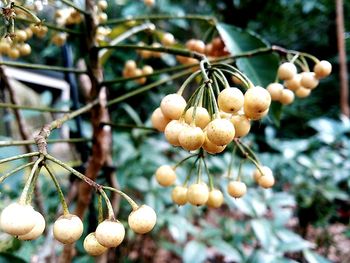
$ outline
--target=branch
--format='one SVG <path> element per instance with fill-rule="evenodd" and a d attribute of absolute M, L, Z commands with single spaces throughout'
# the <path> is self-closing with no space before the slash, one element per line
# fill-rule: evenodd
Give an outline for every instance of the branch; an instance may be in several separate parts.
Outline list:
<path fill-rule="evenodd" d="M 37 156 L 41 153 L 37 152 L 33 152 L 31 153 L 23 154 L 14 156 L 7 158 L 2 159 L 0 160 L 0 164 L 7 162 L 8 162 L 24 158 Z"/>
<path fill-rule="evenodd" d="M 101 125 L 102 126 L 109 126 L 118 128 L 133 129 L 138 129 L 149 130 L 154 132 L 158 132 L 157 130 L 151 127 L 143 126 L 133 125 L 129 124 L 113 123 L 102 122 Z M 0 141 L 0 145 L 1 147 L 1 143 Z"/>
<path fill-rule="evenodd" d="M 10 103 L 0 103 L 0 108 L 4 108 L 17 109 L 33 111 L 45 112 L 60 113 L 66 113 L 71 111 L 56 109 L 48 107 L 36 107 L 30 106 L 18 105 Z"/>
<path fill-rule="evenodd" d="M 203 21 L 211 24 L 215 24 L 216 22 L 216 18 L 212 16 L 202 15 L 193 14 L 181 15 L 174 15 L 165 14 L 161 15 L 147 15 L 134 17 L 130 17 L 117 19 L 111 19 L 103 23 L 100 24 L 103 25 L 112 25 L 122 23 L 126 23 L 132 21 L 141 21 L 150 20 L 148 21 L 157 20 L 172 20 L 177 19 L 194 20 Z"/>
<path fill-rule="evenodd" d="M 19 146 L 28 145 L 32 145 L 36 144 L 35 140 L 21 140 L 15 141 L 17 140 L 12 140 L 10 141 L 0 141 L 0 147 Z M 48 144 L 59 143 L 75 143 L 86 142 L 91 141 L 91 139 L 83 138 L 74 138 L 70 139 L 49 139 L 46 141 Z"/>
<path fill-rule="evenodd" d="M 19 68 L 24 68 L 36 70 L 47 70 L 65 72 L 70 72 L 80 74 L 84 74 L 88 72 L 85 70 L 81 70 L 73 68 L 68 68 L 56 66 L 52 66 L 39 64 L 33 64 L 16 62 L 4 61 L 0 61 L 0 65 L 2 65 Z"/>

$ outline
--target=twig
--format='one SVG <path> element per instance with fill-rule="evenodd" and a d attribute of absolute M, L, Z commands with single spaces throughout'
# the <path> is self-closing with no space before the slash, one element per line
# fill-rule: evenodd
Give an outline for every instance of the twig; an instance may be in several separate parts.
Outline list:
<path fill-rule="evenodd" d="M 36 144 L 35 140 L 20 140 L 18 141 L 15 140 L 11 141 L 0 141 L 0 147 L 19 146 L 28 145 L 32 145 Z M 91 139 L 85 138 L 72 138 L 70 139 L 49 139 L 45 141 L 49 144 L 58 143 L 75 143 L 86 142 L 91 141 Z"/>
<path fill-rule="evenodd" d="M 87 73 L 86 70 L 82 70 L 73 68 L 68 68 L 57 66 L 52 66 L 40 64 L 33 64 L 17 62 L 6 61 L 2 61 L 1 60 L 0 65 L 2 65 L 19 68 L 24 68 L 36 70 L 47 70 L 63 72 L 70 72 L 79 74 L 83 74 Z"/>
<path fill-rule="evenodd" d="M 48 107 L 40 107 L 30 106 L 18 105 L 11 103 L 0 103 L 0 108 L 4 108 L 17 109 L 33 111 L 44 112 L 61 113 L 66 113 L 71 111 L 56 109 Z"/>

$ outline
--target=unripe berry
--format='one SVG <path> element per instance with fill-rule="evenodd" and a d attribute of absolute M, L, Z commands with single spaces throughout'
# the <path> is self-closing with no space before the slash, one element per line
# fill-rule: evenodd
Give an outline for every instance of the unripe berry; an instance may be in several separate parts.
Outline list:
<path fill-rule="evenodd" d="M 68 215 L 63 215 L 58 218 L 55 222 L 53 226 L 53 232 L 55 239 L 59 241 L 64 244 L 71 244 L 78 240 L 81 236 L 83 232 L 83 224 L 81 220 L 78 216 L 71 214 L 66 214 Z"/>
<path fill-rule="evenodd" d="M 154 72 L 152 67 L 148 65 L 144 65 L 146 66 L 143 66 L 142 71 L 143 74 L 152 74 Z"/>
<path fill-rule="evenodd" d="M 32 38 L 33 34 L 33 32 L 31 28 L 29 27 L 25 29 L 26 35 L 27 35 L 27 39 L 28 39 Z"/>
<path fill-rule="evenodd" d="M 27 40 L 27 35 L 25 31 L 23 30 L 19 30 L 15 32 L 17 42 L 23 42 Z"/>
<path fill-rule="evenodd" d="M 18 203 L 12 203 L 5 208 L 1 213 L 0 218 L 0 225 L 2 230 L 8 234 L 16 236 L 20 235 L 24 235 L 30 232 L 34 227 L 36 222 L 33 207 L 29 205 L 22 205 Z"/>
<path fill-rule="evenodd" d="M 250 120 L 244 115 L 233 115 L 230 120 L 233 125 L 234 125 L 235 131 L 235 137 L 243 137 L 247 135 L 249 133 L 251 126 Z"/>
<path fill-rule="evenodd" d="M 155 172 L 157 182 L 162 186 L 166 187 L 172 185 L 176 180 L 176 174 L 174 170 L 171 166 L 167 165 L 162 165 L 156 170 L 156 174 Z"/>
<path fill-rule="evenodd" d="M 269 107 L 271 103 L 271 97 L 269 92 L 265 89 L 261 87 L 257 86 L 254 87 L 250 88 L 246 91 L 246 92 L 244 96 L 244 112 L 247 113 L 247 112 L 254 113 L 262 113 L 266 111 Z"/>
<path fill-rule="evenodd" d="M 218 105 L 221 110 L 228 113 L 235 113 L 239 111 L 242 107 L 244 102 L 244 96 L 242 92 L 237 88 L 226 88 L 220 92 L 218 96 Z"/>
<path fill-rule="evenodd" d="M 315 72 L 316 76 L 316 78 L 320 78 L 318 79 L 324 78 L 330 75 L 332 70 L 332 64 L 325 60 L 323 60 L 315 64 L 313 71 Z"/>
<path fill-rule="evenodd" d="M 246 192 L 247 191 L 247 187 L 246 187 L 245 183 L 244 183 L 240 181 L 230 181 L 228 185 L 227 192 L 228 190 L 229 195 L 235 198 L 239 198 L 243 196 Z"/>
<path fill-rule="evenodd" d="M 183 205 L 187 203 L 187 193 L 188 189 L 186 187 L 182 186 L 176 186 L 172 191 L 171 195 L 173 202 L 177 204 L 178 205 Z"/>
<path fill-rule="evenodd" d="M 274 185 L 275 181 L 272 170 L 268 167 L 267 166 L 263 166 L 259 168 L 262 170 L 263 174 L 258 170 L 260 169 L 256 169 L 253 174 L 255 180 L 261 187 L 266 188 L 270 188 Z"/>
<path fill-rule="evenodd" d="M 19 50 L 16 48 L 12 47 L 8 52 L 7 54 L 10 58 L 15 59 L 19 58 L 20 54 Z"/>
<path fill-rule="evenodd" d="M 283 85 L 279 83 L 272 83 L 267 86 L 267 90 L 270 94 L 271 98 L 272 101 L 276 101 L 280 100 L 282 89 L 283 91 Z"/>
<path fill-rule="evenodd" d="M 10 44 L 6 41 L 0 41 L 0 53 L 3 54 L 7 54 L 11 47 Z"/>
<path fill-rule="evenodd" d="M 156 51 L 152 51 L 152 53 L 151 53 L 153 57 L 158 58 L 160 58 L 162 56 L 162 52 Z M 157 42 L 153 42 L 151 46 L 155 48 L 159 48 L 163 46 L 159 43 Z"/>
<path fill-rule="evenodd" d="M 180 132 L 188 125 L 178 120 L 171 120 L 168 125 L 165 127 L 164 134 L 168 142 L 174 146 L 180 146 L 179 137 Z"/>
<path fill-rule="evenodd" d="M 292 78 L 284 81 L 284 86 L 289 89 L 293 91 L 295 91 L 301 87 L 300 80 L 301 82 L 301 74 L 297 74 Z"/>
<path fill-rule="evenodd" d="M 29 44 L 25 43 L 22 44 L 18 46 L 18 47 L 20 54 L 20 55 L 25 56 L 29 55 L 31 52 L 31 46 Z"/>
<path fill-rule="evenodd" d="M 180 118 L 186 106 L 186 102 L 184 98 L 180 95 L 175 93 L 174 94 L 170 94 L 164 97 L 161 102 L 160 107 L 164 115 L 165 116 L 170 119 L 177 120 Z"/>
<path fill-rule="evenodd" d="M 101 1 L 97 1 L 99 2 L 97 3 L 99 8 L 102 10 L 106 10 L 108 6 L 108 5 L 107 1 L 103 0 L 99 0 Z"/>
<path fill-rule="evenodd" d="M 311 89 L 307 89 L 303 87 L 300 87 L 299 89 L 295 91 L 295 95 L 300 98 L 304 98 L 309 96 L 311 92 Z"/>
<path fill-rule="evenodd" d="M 250 119 L 251 120 L 259 120 L 266 116 L 268 113 L 269 109 L 265 110 L 265 111 L 260 113 L 258 112 L 250 111 L 249 109 L 245 109 L 244 112 L 246 117 Z"/>
<path fill-rule="evenodd" d="M 286 63 L 281 64 L 278 69 L 278 77 L 282 80 L 287 80 L 292 78 L 297 74 L 297 70 L 296 66 L 292 63 L 288 62 L 284 62 Z"/>
<path fill-rule="evenodd" d="M 144 234 L 152 230 L 156 223 L 157 217 L 157 216 L 154 210 L 150 207 L 146 205 L 141 205 L 138 209 L 131 212 L 128 218 L 128 222 L 131 229 L 135 232 L 139 234 Z"/>
<path fill-rule="evenodd" d="M 202 129 L 204 129 L 210 121 L 210 117 L 208 111 L 204 108 L 199 106 L 197 107 L 196 108 L 196 114 L 194 120 L 195 120 L 194 124 Z M 186 111 L 185 118 L 186 123 L 191 124 L 193 120 L 193 115 L 194 107 L 191 107 Z"/>
<path fill-rule="evenodd" d="M 33 240 L 38 238 L 43 232 L 45 228 L 45 224 L 46 225 L 44 217 L 39 212 L 35 211 L 34 212 L 35 224 L 32 230 L 31 230 L 27 233 L 23 235 L 19 235 L 18 238 L 18 239 L 23 240 Z"/>
<path fill-rule="evenodd" d="M 155 0 L 144 0 L 144 4 L 148 6 L 153 6 L 155 4 Z"/>
<path fill-rule="evenodd" d="M 221 191 L 217 189 L 214 189 L 209 192 L 209 196 L 207 201 L 206 203 L 209 207 L 214 208 L 219 208 L 223 203 L 224 199 L 223 195 Z"/>
<path fill-rule="evenodd" d="M 209 190 L 207 185 L 203 183 L 195 183 L 197 184 L 193 184 L 188 188 L 187 195 L 187 201 L 193 205 L 200 206 L 198 205 L 203 205 L 208 201 L 209 195 Z"/>
<path fill-rule="evenodd" d="M 124 69 L 125 69 L 129 71 L 134 71 L 137 67 L 136 62 L 133 60 L 128 60 L 125 62 Z"/>
<path fill-rule="evenodd" d="M 168 124 L 170 121 L 170 119 L 166 118 L 163 114 L 160 108 L 156 108 L 152 114 L 151 119 L 152 124 L 154 128 L 161 132 L 164 132 L 165 128 Z"/>
<path fill-rule="evenodd" d="M 319 81 L 316 77 L 314 72 L 302 72 L 301 75 L 301 80 L 300 82 L 303 87 L 308 89 L 312 89 L 316 88 L 319 83 Z"/>
<path fill-rule="evenodd" d="M 136 82 L 141 85 L 145 83 L 146 83 L 147 79 L 146 77 L 142 77 L 134 80 L 136 81 Z M 141 76 L 143 73 L 144 72 L 140 69 L 138 68 L 134 70 L 134 76 Z"/>
<path fill-rule="evenodd" d="M 291 104 L 294 100 L 295 97 L 293 91 L 292 91 L 288 89 L 283 89 L 281 93 L 281 95 L 280 100 L 279 100 L 281 104 L 286 105 L 287 105 Z"/>
<path fill-rule="evenodd" d="M 211 142 L 207 137 L 206 132 L 205 133 L 205 140 L 202 146 L 202 148 L 206 151 L 211 154 L 221 153 L 226 147 L 226 145 L 222 146 L 219 146 Z"/>
<path fill-rule="evenodd" d="M 99 224 L 98 225 L 96 229 L 95 235 L 97 240 L 102 246 L 107 247 L 116 247 L 120 245 L 124 238 L 125 234 L 125 229 L 123 225 L 123 224 L 118 221 L 110 220 L 105 220 Z"/>
<path fill-rule="evenodd" d="M 259 169 L 255 169 L 253 173 L 253 177 L 256 182 L 258 182 L 258 180 L 259 180 L 261 176 L 271 174 L 272 176 L 272 170 L 267 166 L 260 166 L 260 170 Z M 261 169 L 262 173 L 260 172 Z"/>
<path fill-rule="evenodd" d="M 106 13 L 103 12 L 98 15 L 98 19 L 99 23 L 103 23 L 107 21 L 108 19 L 108 17 Z"/>
<path fill-rule="evenodd" d="M 53 36 L 51 40 L 53 44 L 54 44 L 59 47 L 64 45 L 66 42 L 67 38 L 67 34 L 65 33 L 58 33 Z"/>
<path fill-rule="evenodd" d="M 174 34 L 169 33 L 165 33 L 162 37 L 161 42 L 164 46 L 170 46 L 174 45 L 175 41 L 175 39 L 173 35 Z"/>
<path fill-rule="evenodd" d="M 85 250 L 89 255 L 94 256 L 99 256 L 106 252 L 108 248 L 101 245 L 97 240 L 95 234 L 95 232 L 91 233 L 84 239 L 84 241 L 83 245 Z"/>
<path fill-rule="evenodd" d="M 232 141 L 235 135 L 235 130 L 233 125 L 229 120 L 225 119 L 216 119 L 212 121 L 207 125 L 207 136 L 210 142 L 214 143 L 216 145 L 221 146 L 226 145 Z"/>
<path fill-rule="evenodd" d="M 203 145 L 205 138 L 203 130 L 201 129 L 202 128 L 189 126 L 185 128 L 179 133 L 179 137 L 178 137 L 180 145 L 185 149 L 189 151 L 197 150 L 198 149 Z"/>

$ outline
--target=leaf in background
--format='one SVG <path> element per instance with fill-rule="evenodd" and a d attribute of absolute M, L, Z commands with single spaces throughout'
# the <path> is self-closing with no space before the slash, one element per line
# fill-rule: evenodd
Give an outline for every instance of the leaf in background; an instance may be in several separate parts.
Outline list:
<path fill-rule="evenodd" d="M 265 54 L 256 56 L 249 58 L 243 58 L 237 59 L 237 65 L 240 70 L 248 76 L 255 85 L 266 87 L 269 83 L 274 82 L 279 63 L 278 55 L 272 54 Z M 254 33 L 248 31 L 244 31 L 234 26 L 223 23 L 217 23 L 217 29 L 227 48 L 232 55 L 253 50 L 260 48 L 269 47 L 269 44 Z"/>
<path fill-rule="evenodd" d="M 238 251 L 230 244 L 220 239 L 211 239 L 213 240 L 209 240 L 209 244 L 212 246 L 217 250 L 228 259 L 225 260 L 236 262 L 242 262 L 242 257 Z"/>
<path fill-rule="evenodd" d="M 206 255 L 206 246 L 202 243 L 193 240 L 186 244 L 185 249 L 184 247 L 183 259 L 184 263 L 200 263 L 204 262 L 207 256 Z"/>
<path fill-rule="evenodd" d="M 8 253 L 0 253 L 0 262 L 3 263 L 23 263 L 27 262 L 22 259 L 16 256 L 12 255 Z"/>
<path fill-rule="evenodd" d="M 275 126 L 280 127 L 280 121 L 282 112 L 282 108 L 283 108 L 281 103 L 277 102 L 272 102 L 269 111 L 269 116 L 272 120 Z"/>
<path fill-rule="evenodd" d="M 316 253 L 310 250 L 304 250 L 303 253 L 304 258 L 305 258 L 308 263 L 330 263 L 330 261 Z"/>
<path fill-rule="evenodd" d="M 255 234 L 255 235 L 261 244 L 263 248 L 268 249 L 270 248 L 272 236 L 271 226 L 269 222 L 265 219 L 255 219 L 251 221 L 251 225 Z"/>

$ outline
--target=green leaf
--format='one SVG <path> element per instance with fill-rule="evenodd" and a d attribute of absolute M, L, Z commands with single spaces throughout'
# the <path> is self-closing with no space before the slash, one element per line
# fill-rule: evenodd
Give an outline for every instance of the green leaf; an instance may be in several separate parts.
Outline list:
<path fill-rule="evenodd" d="M 248 58 L 239 58 L 237 61 L 237 65 L 240 70 L 248 76 L 255 85 L 263 86 L 264 87 L 275 80 L 277 70 L 279 63 L 278 55 L 272 54 L 263 54 Z M 227 48 L 232 55 L 239 54 L 243 52 L 251 51 L 256 49 L 269 47 L 268 43 L 255 34 L 249 31 L 244 31 L 234 26 L 223 23 L 217 23 L 217 29 Z"/>
<path fill-rule="evenodd" d="M 330 263 L 330 261 L 318 254 L 310 250 L 304 250 L 303 253 L 303 255 L 308 263 Z"/>
<path fill-rule="evenodd" d="M 205 261 L 206 257 L 206 246 L 202 243 L 193 240 L 186 244 L 185 249 L 184 247 L 183 259 L 184 263 L 201 263 Z"/>
<path fill-rule="evenodd" d="M 275 126 L 280 127 L 280 121 L 282 113 L 282 108 L 283 108 L 281 103 L 277 102 L 272 102 L 270 107 L 269 114 L 270 117 Z"/>
<path fill-rule="evenodd" d="M 3 263 L 24 263 L 27 262 L 22 259 L 13 255 L 6 253 L 0 253 L 0 262 Z"/>
<path fill-rule="evenodd" d="M 209 241 L 209 244 L 215 248 L 217 250 L 231 261 L 238 262 L 242 262 L 242 258 L 238 251 L 231 245 L 228 243 L 222 240 L 218 239 L 213 239 Z"/>

